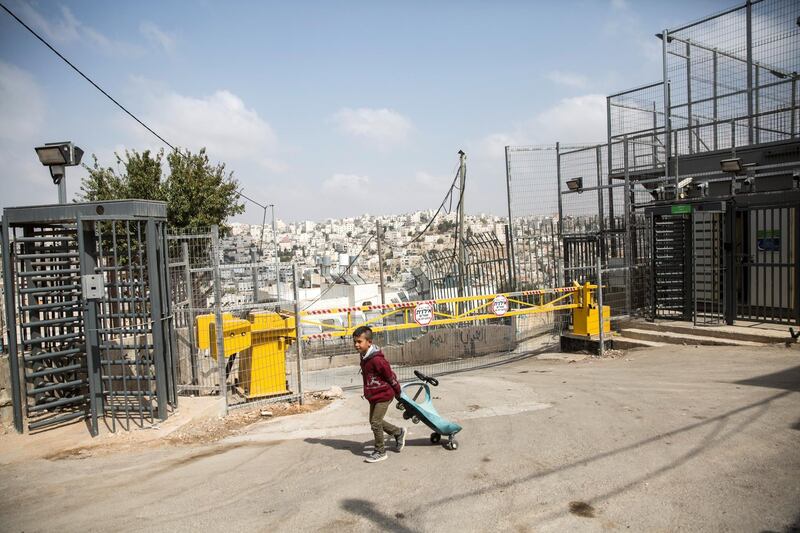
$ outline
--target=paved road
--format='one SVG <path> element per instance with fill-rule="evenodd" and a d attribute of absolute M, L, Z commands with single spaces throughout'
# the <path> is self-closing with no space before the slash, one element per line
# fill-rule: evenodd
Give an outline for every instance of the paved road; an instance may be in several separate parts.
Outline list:
<path fill-rule="evenodd" d="M 379 464 L 362 462 L 370 437 L 366 421 L 366 405 L 355 393 L 316 413 L 264 422 L 247 433 L 210 446 L 148 448 L 142 452 L 55 461 L 39 460 L 5 466 L 0 472 L 0 522 L 4 531 L 102 531 L 113 530 L 184 531 L 430 531 L 783 531 L 800 525 L 800 351 L 778 348 L 671 347 L 632 352 L 620 359 L 574 361 L 530 359 L 442 378 L 435 402 L 439 411 L 464 425 L 457 452 L 430 444 L 426 427 L 412 426 L 407 449 Z"/>

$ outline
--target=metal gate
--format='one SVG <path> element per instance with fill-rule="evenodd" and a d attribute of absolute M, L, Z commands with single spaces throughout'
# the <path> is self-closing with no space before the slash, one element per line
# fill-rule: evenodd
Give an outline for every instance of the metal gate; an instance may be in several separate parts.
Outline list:
<path fill-rule="evenodd" d="M 724 322 L 724 301 L 725 271 L 723 257 L 722 234 L 723 216 L 721 212 L 695 210 L 692 217 L 693 283 L 694 324 L 720 324 Z"/>
<path fill-rule="evenodd" d="M 167 417 L 169 405 L 176 404 L 171 338 L 172 324 L 169 309 L 169 291 L 164 254 L 166 208 L 161 202 L 122 201 L 4 209 L 3 223 L 4 278 L 14 420 L 17 431 L 22 432 L 25 421 L 29 432 L 88 417 L 92 434 L 98 434 L 98 417 L 104 417 L 110 429 L 115 430 L 119 419 L 139 424 Z"/>
<path fill-rule="evenodd" d="M 595 283 L 597 278 L 597 260 L 601 253 L 600 240 L 596 234 L 586 234 L 582 235 L 568 235 L 563 237 L 564 277 L 566 287 L 574 282 L 581 284 L 585 282 Z"/>
<path fill-rule="evenodd" d="M 738 208 L 735 214 L 736 248 L 735 252 L 736 274 L 736 319 L 791 324 L 800 324 L 800 297 L 798 291 L 800 268 L 798 254 L 800 244 L 798 206 L 784 206 Z"/>
<path fill-rule="evenodd" d="M 651 282 L 652 314 L 653 318 L 664 318 L 684 320 L 690 318 L 691 310 L 690 286 L 691 282 L 690 254 L 691 232 L 690 215 L 683 214 L 675 215 L 665 215 L 653 214 L 653 265 Z"/>
<path fill-rule="evenodd" d="M 16 293 L 18 301 L 13 302 L 14 286 L 5 277 L 7 310 L 13 312 L 15 305 L 19 315 L 19 346 L 22 351 L 21 363 L 23 368 L 24 396 L 14 395 L 24 408 L 29 420 L 28 428 L 32 430 L 85 417 L 88 411 L 88 374 L 86 364 L 82 304 L 80 300 L 80 276 L 77 234 L 75 224 L 28 224 L 19 228 L 13 237 L 12 250 L 6 257 L 8 262 L 13 261 L 17 277 Z M 16 346 L 12 333 L 14 321 L 9 318 L 9 350 L 11 354 L 12 386 L 18 373 L 14 371 L 16 360 L 14 350 Z"/>
<path fill-rule="evenodd" d="M 170 329 L 168 277 L 166 273 L 165 242 L 165 222 L 153 219 L 85 217 L 79 220 L 83 234 L 81 254 L 84 259 L 82 268 L 86 274 L 100 274 L 105 289 L 97 300 L 87 300 L 86 325 L 96 323 L 96 336 L 90 331 L 87 352 L 98 361 L 103 411 L 113 432 L 118 422 L 126 429 L 130 429 L 132 423 L 141 426 L 147 422 L 154 423 L 156 418 L 165 419 L 169 405 L 176 405 L 176 389 L 172 336 L 167 334 Z"/>

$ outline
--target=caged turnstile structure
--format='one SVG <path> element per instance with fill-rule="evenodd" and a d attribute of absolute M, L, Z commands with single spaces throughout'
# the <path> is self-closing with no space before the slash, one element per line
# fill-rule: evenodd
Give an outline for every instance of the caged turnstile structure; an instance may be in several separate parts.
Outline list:
<path fill-rule="evenodd" d="M 177 403 L 172 322 L 165 254 L 166 205 L 161 202 L 125 200 L 93 203 L 5 208 L 2 220 L 3 269 L 15 429 L 19 432 L 41 430 L 77 420 L 87 420 L 92 435 L 97 435 L 99 419 L 112 431 L 151 424 L 165 419 Z"/>

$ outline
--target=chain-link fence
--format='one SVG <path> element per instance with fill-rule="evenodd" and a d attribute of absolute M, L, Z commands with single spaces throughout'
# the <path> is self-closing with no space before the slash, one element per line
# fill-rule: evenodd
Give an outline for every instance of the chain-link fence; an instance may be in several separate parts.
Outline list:
<path fill-rule="evenodd" d="M 173 231 L 168 237 L 169 266 L 176 337 L 178 387 L 182 394 L 224 395 L 228 407 L 302 397 L 302 393 L 327 389 L 335 385 L 344 388 L 361 386 L 359 361 L 350 334 L 360 323 L 376 328 L 375 341 L 391 361 L 401 379 L 411 379 L 416 368 L 433 375 L 473 368 L 508 360 L 553 343 L 552 333 L 556 314 L 549 310 L 506 317 L 484 312 L 494 303 L 481 300 L 480 291 L 492 296 L 508 285 L 508 258 L 501 243 L 495 236 L 472 235 L 468 241 L 465 296 L 439 294 L 447 300 L 375 304 L 371 301 L 378 288 L 357 284 L 354 276 L 338 276 L 331 285 L 309 286 L 310 277 L 290 264 L 282 264 L 277 275 L 272 260 L 260 261 L 258 251 L 233 237 L 223 237 L 214 228 Z M 431 305 L 432 316 L 451 318 L 440 324 L 420 325 L 413 316 L 419 306 Z M 516 294 L 512 305 L 539 305 L 542 294 Z M 276 282 L 280 282 L 280 302 L 276 297 Z M 445 284 L 446 276 L 431 281 Z"/>
<path fill-rule="evenodd" d="M 789 139 L 798 134 L 797 86 L 800 67 L 800 27 L 796 24 L 800 13 L 800 4 L 794 0 L 769 0 L 758 2 L 748 2 L 740 6 L 667 32 L 665 47 L 665 74 L 670 83 L 669 115 L 673 147 L 671 153 L 678 156 Z"/>

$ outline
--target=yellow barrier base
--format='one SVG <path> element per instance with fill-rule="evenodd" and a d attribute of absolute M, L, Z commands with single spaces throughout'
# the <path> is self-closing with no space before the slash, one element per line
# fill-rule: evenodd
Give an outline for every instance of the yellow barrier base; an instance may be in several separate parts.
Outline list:
<path fill-rule="evenodd" d="M 599 315 L 597 306 L 587 308 L 581 307 L 573 309 L 573 333 L 577 335 L 595 335 L 599 334 Z M 609 306 L 603 306 L 603 332 L 611 332 L 611 312 Z"/>

